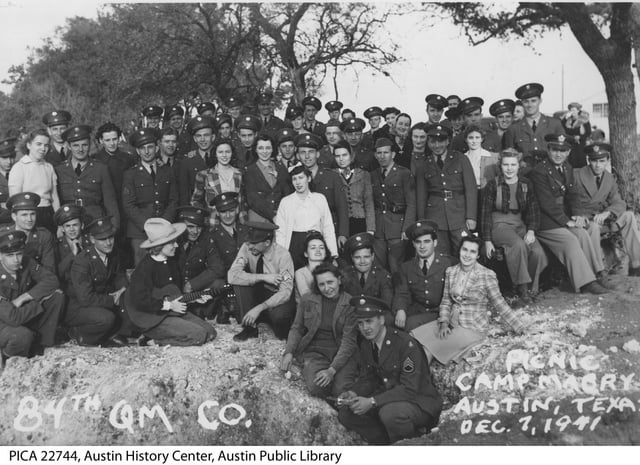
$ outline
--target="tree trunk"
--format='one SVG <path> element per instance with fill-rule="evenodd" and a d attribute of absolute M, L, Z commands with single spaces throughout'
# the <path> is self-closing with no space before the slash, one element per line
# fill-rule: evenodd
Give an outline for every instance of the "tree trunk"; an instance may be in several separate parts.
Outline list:
<path fill-rule="evenodd" d="M 300 69 L 295 69 L 289 68 L 289 74 L 291 79 L 293 99 L 297 105 L 301 105 L 306 93 L 306 84 L 305 80 L 304 75 Z"/>

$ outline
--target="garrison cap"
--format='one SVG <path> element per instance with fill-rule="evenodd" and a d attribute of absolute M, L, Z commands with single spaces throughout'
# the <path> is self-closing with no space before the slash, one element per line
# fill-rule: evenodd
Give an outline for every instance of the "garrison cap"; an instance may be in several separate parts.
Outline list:
<path fill-rule="evenodd" d="M 193 135 L 199 130 L 209 128 L 213 131 L 217 130 L 216 129 L 216 124 L 214 118 L 207 116 L 198 115 L 190 120 L 187 125 L 187 129 L 190 134 Z"/>
<path fill-rule="evenodd" d="M 383 300 L 373 297 L 363 295 L 359 296 L 355 296 L 350 299 L 349 304 L 355 308 L 355 314 L 356 318 L 368 318 L 378 316 L 383 316 L 389 309 L 388 304 Z"/>
<path fill-rule="evenodd" d="M 383 147 L 393 147 L 393 144 L 391 140 L 385 137 L 381 137 L 376 140 L 375 145 L 375 149 L 377 149 Z"/>
<path fill-rule="evenodd" d="M 361 118 L 351 118 L 346 120 L 341 123 L 340 128 L 342 132 L 356 132 L 361 131 L 365 128 L 366 124 Z"/>
<path fill-rule="evenodd" d="M 231 115 L 227 114 L 228 113 L 225 113 L 215 116 L 215 122 L 218 128 L 224 124 L 226 123 L 230 125 L 233 125 L 233 121 Z"/>
<path fill-rule="evenodd" d="M 67 128 L 62 134 L 62 139 L 67 142 L 72 142 L 80 140 L 90 139 L 93 128 L 87 125 L 77 125 Z"/>
<path fill-rule="evenodd" d="M 413 241 L 422 236 L 429 234 L 429 235 L 433 234 L 437 236 L 438 225 L 434 222 L 426 219 L 422 219 L 412 224 L 407 228 L 405 233 L 409 240 Z"/>
<path fill-rule="evenodd" d="M 344 249 L 347 254 L 350 255 L 356 251 L 363 248 L 373 248 L 373 238 L 370 234 L 366 233 L 358 233 L 348 238 L 344 245 Z"/>
<path fill-rule="evenodd" d="M 227 107 L 230 108 L 241 106 L 242 106 L 244 102 L 242 98 L 238 96 L 232 96 L 227 99 Z"/>
<path fill-rule="evenodd" d="M 235 208 L 238 206 L 239 202 L 238 198 L 239 194 L 235 192 L 226 192 L 218 195 L 212 200 L 211 205 L 215 207 L 218 212 L 222 212 L 230 210 Z"/>
<path fill-rule="evenodd" d="M 294 130 L 290 128 L 281 128 L 276 135 L 277 144 L 280 145 L 281 143 L 290 141 L 293 142 L 296 134 Z"/>
<path fill-rule="evenodd" d="M 515 106 L 515 102 L 510 99 L 503 99 L 493 103 L 489 108 L 489 112 L 492 116 L 496 117 L 501 114 L 506 112 L 513 113 Z"/>
<path fill-rule="evenodd" d="M 296 148 L 305 147 L 312 148 L 318 150 L 322 147 L 323 143 L 321 138 L 315 134 L 305 133 L 307 134 L 298 134 L 294 139 L 294 143 Z"/>
<path fill-rule="evenodd" d="M 0 158 L 16 157 L 15 146 L 17 139 L 16 137 L 11 137 L 0 140 Z"/>
<path fill-rule="evenodd" d="M 442 110 L 449 105 L 448 104 L 447 100 L 444 96 L 437 94 L 430 94 L 425 97 L 425 102 L 430 106 L 438 110 Z"/>
<path fill-rule="evenodd" d="M 244 129 L 249 129 L 255 132 L 260 131 L 262 125 L 261 120 L 257 116 L 251 115 L 245 115 L 237 121 L 237 130 Z"/>
<path fill-rule="evenodd" d="M 339 101 L 329 101 L 324 105 L 326 110 L 330 112 L 334 111 L 338 111 L 343 108 L 343 103 Z"/>
<path fill-rule="evenodd" d="M 106 239 L 115 235 L 116 229 L 113 225 L 111 220 L 111 216 L 104 216 L 95 219 L 88 224 L 85 228 L 85 232 L 89 233 L 92 236 L 96 239 L 102 240 Z"/>
<path fill-rule="evenodd" d="M 155 105 L 150 105 L 142 109 L 142 115 L 146 117 L 161 117 L 163 113 L 163 111 L 162 107 Z"/>
<path fill-rule="evenodd" d="M 463 114 L 462 109 L 459 107 L 450 107 L 445 113 L 445 117 L 451 120 L 452 119 L 458 118 L 462 116 Z"/>
<path fill-rule="evenodd" d="M 562 150 L 571 150 L 573 143 L 572 139 L 568 137 L 563 134 L 547 134 L 544 138 L 548 145 Z"/>
<path fill-rule="evenodd" d="M 266 92 L 261 92 L 257 95 L 255 100 L 257 104 L 270 104 L 273 98 L 273 94 L 271 92 L 265 91 Z"/>
<path fill-rule="evenodd" d="M 605 143 L 597 142 L 591 145 L 585 146 L 584 150 L 586 155 L 589 160 L 594 160 L 611 157 L 612 145 Z"/>
<path fill-rule="evenodd" d="M 313 107 L 318 111 L 320 110 L 322 106 L 321 101 L 314 96 L 308 96 L 303 99 L 302 104 L 303 107 L 308 105 Z"/>
<path fill-rule="evenodd" d="M 441 124 L 433 124 L 428 127 L 427 132 L 427 137 L 446 138 L 451 138 L 452 131 L 448 126 Z"/>
<path fill-rule="evenodd" d="M 27 236 L 23 231 L 11 230 L 0 233 L 0 253 L 11 253 L 16 252 L 21 250 L 25 247 Z"/>
<path fill-rule="evenodd" d="M 209 210 L 199 207 L 189 205 L 187 206 L 182 206 L 177 208 L 178 216 L 178 220 L 182 222 L 187 221 L 201 227 L 205 226 L 205 220 L 208 219 L 209 214 Z"/>
<path fill-rule="evenodd" d="M 468 97 L 463 100 L 460 104 L 462 110 L 465 115 L 482 108 L 484 101 L 481 97 Z"/>
<path fill-rule="evenodd" d="M 59 125 L 65 125 L 69 124 L 72 118 L 71 114 L 67 111 L 63 110 L 57 110 L 45 114 L 42 118 L 43 123 L 49 127 Z"/>
<path fill-rule="evenodd" d="M 80 206 L 73 203 L 69 203 L 61 206 L 54 214 L 53 218 L 56 224 L 60 226 L 64 225 L 67 222 L 74 219 L 82 219 L 84 214 L 84 209 Z"/>
<path fill-rule="evenodd" d="M 382 116 L 383 112 L 381 108 L 377 106 L 372 106 L 365 110 L 364 113 L 365 118 L 369 119 L 375 116 Z"/>
<path fill-rule="evenodd" d="M 7 209 L 13 212 L 21 210 L 36 210 L 40 202 L 40 197 L 38 194 L 31 192 L 22 192 L 13 195 L 7 200 L 6 205 Z"/>
<path fill-rule="evenodd" d="M 248 242 L 252 243 L 256 243 L 264 241 L 268 239 L 272 239 L 275 231 L 279 227 L 272 223 L 256 221 L 251 221 L 244 224 L 248 229 Z"/>
<path fill-rule="evenodd" d="M 382 116 L 385 117 L 389 114 L 395 114 L 397 115 L 401 113 L 401 112 L 398 108 L 394 107 L 386 107 L 382 112 Z"/>
<path fill-rule="evenodd" d="M 214 114 L 216 113 L 216 107 L 214 103 L 210 102 L 203 102 L 199 104 L 198 104 L 196 108 L 199 115 L 201 115 L 206 112 L 209 111 Z"/>
<path fill-rule="evenodd" d="M 181 106 L 177 105 L 173 105 L 171 106 L 167 106 L 164 111 L 164 118 L 165 120 L 169 120 L 172 116 L 178 115 L 182 117 L 184 116 L 184 110 Z"/>
<path fill-rule="evenodd" d="M 302 108 L 298 106 L 292 106 L 287 109 L 286 114 L 286 119 L 292 120 L 303 116 L 304 112 Z"/>
<path fill-rule="evenodd" d="M 533 97 L 540 97 L 544 90 L 543 84 L 535 83 L 529 83 L 519 87 L 515 92 L 516 98 L 522 100 Z"/>
<path fill-rule="evenodd" d="M 130 137 L 129 142 L 133 147 L 138 148 L 150 143 L 156 143 L 158 139 L 158 133 L 155 129 L 149 128 L 137 129 Z"/>

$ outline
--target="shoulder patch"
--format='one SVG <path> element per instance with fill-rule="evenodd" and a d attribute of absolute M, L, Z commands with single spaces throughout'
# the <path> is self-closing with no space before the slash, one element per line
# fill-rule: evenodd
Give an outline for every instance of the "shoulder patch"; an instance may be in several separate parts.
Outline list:
<path fill-rule="evenodd" d="M 413 373 L 415 370 L 415 364 L 411 357 L 407 357 L 403 362 L 403 371 L 407 373 Z"/>

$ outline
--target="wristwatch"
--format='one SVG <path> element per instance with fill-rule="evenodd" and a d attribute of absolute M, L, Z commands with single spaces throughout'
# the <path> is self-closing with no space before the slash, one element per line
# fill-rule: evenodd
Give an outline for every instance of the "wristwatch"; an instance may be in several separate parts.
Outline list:
<path fill-rule="evenodd" d="M 372 407 L 376 407 L 377 405 L 377 404 L 374 397 L 371 397 L 370 399 L 372 406 Z"/>

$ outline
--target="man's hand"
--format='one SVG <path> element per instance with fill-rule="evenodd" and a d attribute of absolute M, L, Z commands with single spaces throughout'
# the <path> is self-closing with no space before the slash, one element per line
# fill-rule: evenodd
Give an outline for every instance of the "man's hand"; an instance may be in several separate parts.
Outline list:
<path fill-rule="evenodd" d="M 576 222 L 574 220 L 570 220 L 566 223 L 566 227 L 571 228 L 576 228 L 577 226 Z"/>
<path fill-rule="evenodd" d="M 438 337 L 441 339 L 446 339 L 449 335 L 451 332 L 451 330 L 448 323 L 446 322 L 440 322 L 439 325 Z"/>
<path fill-rule="evenodd" d="M 585 228 L 587 225 L 588 221 L 585 217 L 579 216 L 573 216 L 572 219 L 575 223 L 575 227 L 580 228 Z"/>
<path fill-rule="evenodd" d="M 358 415 L 362 415 L 368 412 L 373 406 L 372 401 L 371 403 L 371 398 L 359 397 L 359 396 L 352 400 L 350 404 L 350 408 L 354 414 Z"/>
<path fill-rule="evenodd" d="M 289 371 L 292 363 L 293 358 L 293 354 L 291 353 L 287 353 L 283 355 L 281 363 L 281 371 L 285 372 Z"/>
<path fill-rule="evenodd" d="M 34 299 L 33 298 L 29 293 L 23 293 L 23 294 L 19 296 L 11 302 L 14 306 L 19 308 L 20 307 L 24 304 Z"/>
<path fill-rule="evenodd" d="M 401 329 L 404 329 L 406 321 L 406 312 L 401 309 L 396 312 L 395 323 L 396 326 Z"/>
<path fill-rule="evenodd" d="M 204 304 L 214 298 L 212 296 L 208 294 L 205 294 L 193 302 L 200 304 Z"/>
<path fill-rule="evenodd" d="M 533 243 L 534 241 L 535 243 L 535 234 L 533 230 L 528 230 L 524 237 L 524 243 L 528 245 Z"/>
<path fill-rule="evenodd" d="M 485 241 L 485 252 L 487 259 L 491 259 L 495 251 L 495 248 L 492 242 L 490 241 Z"/>
<path fill-rule="evenodd" d="M 339 404 L 346 405 L 350 405 L 352 401 L 356 399 L 358 397 L 356 393 L 353 391 L 346 391 L 342 393 L 337 397 L 337 399 Z"/>
<path fill-rule="evenodd" d="M 340 248 L 341 249 L 344 245 L 346 243 L 347 239 L 345 236 L 338 236 L 337 241 L 338 248 Z"/>
<path fill-rule="evenodd" d="M 261 274 L 260 279 L 266 283 L 277 287 L 283 280 L 283 276 L 279 274 Z"/>
<path fill-rule="evenodd" d="M 602 211 L 604 212 L 595 215 L 593 219 L 594 222 L 600 226 L 602 226 L 605 220 L 609 218 L 611 213 L 608 211 Z"/>
<path fill-rule="evenodd" d="M 476 228 L 477 224 L 476 220 L 470 219 L 466 219 L 465 223 L 468 230 L 470 231 L 474 231 Z"/>
<path fill-rule="evenodd" d="M 126 290 L 126 287 L 123 287 L 118 290 L 114 292 L 109 294 L 109 295 L 113 297 L 115 306 L 116 305 L 119 305 L 120 299 L 122 295 Z"/>
<path fill-rule="evenodd" d="M 258 305 L 249 310 L 242 320 L 242 325 L 245 326 L 255 326 L 256 322 L 262 311 L 262 310 L 259 305 Z"/>
<path fill-rule="evenodd" d="M 314 379 L 315 384 L 321 387 L 325 387 L 329 385 L 332 381 L 335 375 L 335 370 L 330 367 L 328 369 L 322 370 L 317 373 Z"/>
<path fill-rule="evenodd" d="M 408 237 L 404 231 L 401 234 L 401 240 L 408 240 Z"/>
<path fill-rule="evenodd" d="M 170 305 L 169 310 L 176 312 L 176 313 L 185 314 L 187 309 L 187 304 L 181 301 L 182 296 L 181 296 L 170 302 Z"/>

